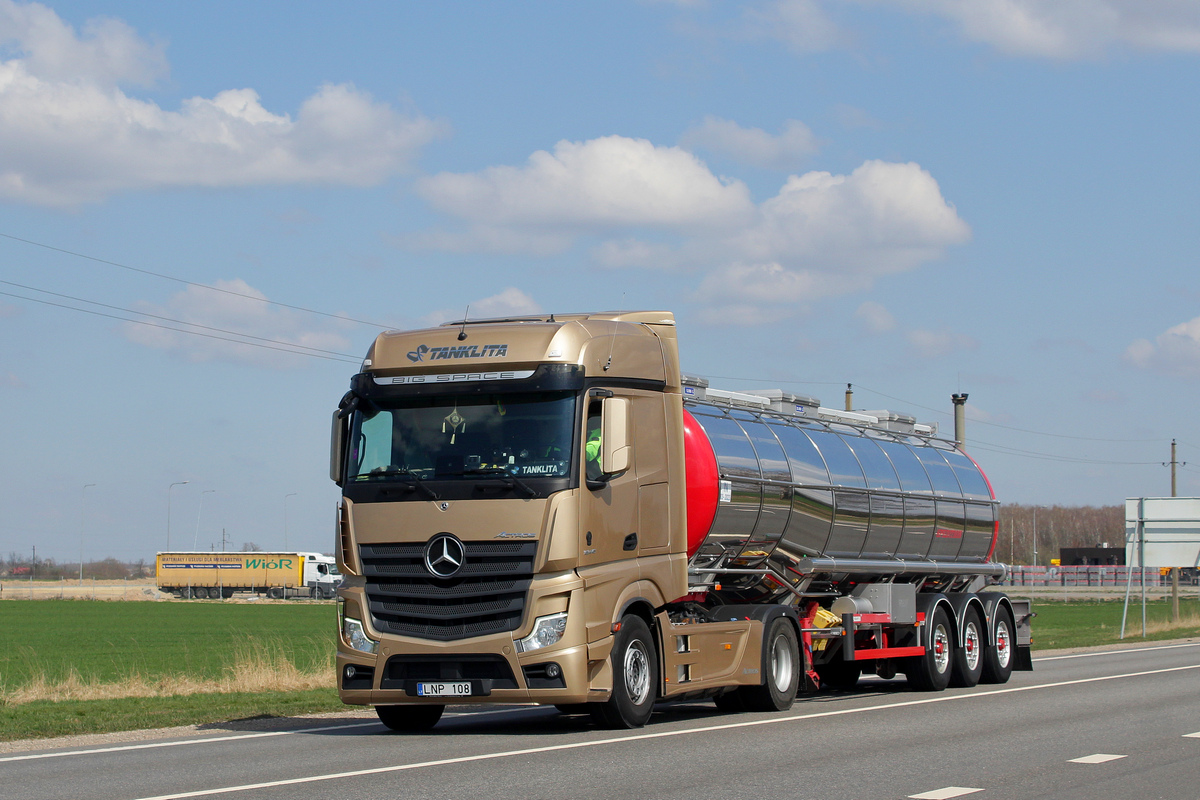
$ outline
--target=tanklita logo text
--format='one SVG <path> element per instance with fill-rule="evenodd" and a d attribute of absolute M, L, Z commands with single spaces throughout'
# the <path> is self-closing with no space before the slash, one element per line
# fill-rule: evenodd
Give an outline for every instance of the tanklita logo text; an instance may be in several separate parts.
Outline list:
<path fill-rule="evenodd" d="M 424 362 L 427 354 L 429 361 L 448 359 L 479 358 L 495 358 L 506 357 L 508 344 L 468 345 L 430 348 L 422 343 L 416 350 L 408 352 L 407 357 L 414 362 Z"/>

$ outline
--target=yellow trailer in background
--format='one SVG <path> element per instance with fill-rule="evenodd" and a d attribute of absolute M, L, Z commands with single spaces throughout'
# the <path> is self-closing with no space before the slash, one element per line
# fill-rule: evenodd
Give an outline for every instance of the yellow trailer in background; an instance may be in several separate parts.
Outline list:
<path fill-rule="evenodd" d="M 156 577 L 159 590 L 187 599 L 220 599 L 232 597 L 235 592 L 263 594 L 272 599 L 301 598 L 333 599 L 341 577 L 334 558 L 317 553 L 293 552 L 186 552 L 159 552 L 156 559 Z"/>

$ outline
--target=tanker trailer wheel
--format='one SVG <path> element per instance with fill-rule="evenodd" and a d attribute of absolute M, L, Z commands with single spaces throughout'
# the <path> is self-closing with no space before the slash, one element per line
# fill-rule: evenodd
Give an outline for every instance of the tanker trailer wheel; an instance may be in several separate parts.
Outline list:
<path fill-rule="evenodd" d="M 942 691 L 948 686 L 951 677 L 954 648 L 953 629 L 948 615 L 944 607 L 938 606 L 926 623 L 925 637 L 926 643 L 926 652 L 922 655 L 908 658 L 904 669 L 909 684 L 915 689 L 921 691 Z"/>
<path fill-rule="evenodd" d="M 613 690 L 609 701 L 592 704 L 592 713 L 596 723 L 607 728 L 622 729 L 643 727 L 650 718 L 656 697 L 658 681 L 658 662 L 652 634 L 646 622 L 639 617 L 631 615 L 623 618 L 610 656 L 613 676 Z"/>
<path fill-rule="evenodd" d="M 1015 630 L 1011 613 L 1005 605 L 996 608 L 996 624 L 992 644 L 984 647 L 981 682 L 988 684 L 1002 684 L 1008 682 L 1013 669 L 1014 642 Z"/>
<path fill-rule="evenodd" d="M 382 723 L 389 729 L 399 732 L 421 732 L 433 728 L 440 719 L 445 709 L 445 705 L 383 705 L 374 707 L 377 715 Z"/>
<path fill-rule="evenodd" d="M 984 642 L 982 623 L 978 610 L 970 607 L 963 616 L 962 646 L 955 650 L 950 685 L 956 687 L 973 687 L 979 683 L 983 669 L 983 660 Z"/>
<path fill-rule="evenodd" d="M 768 625 L 763 645 L 761 671 L 765 682 L 760 686 L 743 686 L 738 691 L 747 709 L 753 711 L 784 711 L 791 707 L 798 691 L 801 672 L 798 640 L 795 629 L 789 620 L 783 617 L 777 617 Z"/>

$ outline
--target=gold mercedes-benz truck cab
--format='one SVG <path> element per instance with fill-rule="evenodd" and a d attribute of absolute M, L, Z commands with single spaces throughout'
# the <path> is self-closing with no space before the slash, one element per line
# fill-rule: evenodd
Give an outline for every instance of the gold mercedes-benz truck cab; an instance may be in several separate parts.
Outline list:
<path fill-rule="evenodd" d="M 337 558 L 345 579 L 340 593 L 339 690 L 345 703 L 374 705 L 389 727 L 417 729 L 436 723 L 446 702 L 534 702 L 595 711 L 613 724 L 642 724 L 658 694 L 657 648 L 650 633 L 657 610 L 687 592 L 681 386 L 673 315 L 665 312 L 634 312 L 471 321 L 411 332 L 388 332 L 378 336 L 334 417 L 331 476 L 343 489 Z M 611 654 L 617 642 L 624 648 L 615 663 Z"/>
<path fill-rule="evenodd" d="M 1013 669 L 1030 669 L 1030 605 L 994 590 L 1006 567 L 991 561 L 998 534 L 998 504 L 986 478 L 958 441 L 938 437 L 936 427 L 890 411 L 842 412 L 782 390 L 725 391 L 681 374 L 672 314 L 643 311 L 461 321 L 426 330 L 384 333 L 377 338 L 334 415 L 330 475 L 342 488 L 337 549 L 340 572 L 338 686 L 344 703 L 374 706 L 385 725 L 396 730 L 423 730 L 437 723 L 447 703 L 542 703 L 569 713 L 590 712 L 602 726 L 641 727 L 658 701 L 712 698 L 721 710 L 784 710 L 801 691 L 851 688 L 864 672 L 891 679 L 899 672 L 919 691 L 1007 681 Z"/>

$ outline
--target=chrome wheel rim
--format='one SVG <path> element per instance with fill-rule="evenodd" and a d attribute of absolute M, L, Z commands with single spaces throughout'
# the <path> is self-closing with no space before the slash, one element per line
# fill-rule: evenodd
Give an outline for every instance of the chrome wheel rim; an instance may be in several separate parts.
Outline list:
<path fill-rule="evenodd" d="M 943 625 L 938 625 L 934 631 L 932 645 L 932 650 L 934 661 L 934 665 L 938 673 L 944 673 L 948 669 L 950 662 L 951 647 L 950 638 L 947 628 Z"/>
<path fill-rule="evenodd" d="M 976 624 L 972 622 L 967 627 L 964 639 L 964 652 L 967 668 L 972 671 L 977 670 L 980 660 L 980 636 Z"/>
<path fill-rule="evenodd" d="M 650 666 L 648 654 L 643 642 L 636 640 L 631 642 L 624 655 L 624 679 L 626 690 L 630 700 L 636 705 L 640 705 L 647 699 L 650 689 Z"/>
<path fill-rule="evenodd" d="M 777 690 L 783 693 L 789 689 L 794 673 L 795 665 L 787 637 L 781 634 L 775 638 L 772 644 L 771 655 L 771 667 L 772 679 Z"/>
<path fill-rule="evenodd" d="M 1006 668 L 1010 662 L 1011 656 L 1011 643 L 1009 627 L 1006 620 L 1002 620 L 997 623 L 996 638 L 996 643 L 995 647 L 997 660 L 1001 668 Z"/>

